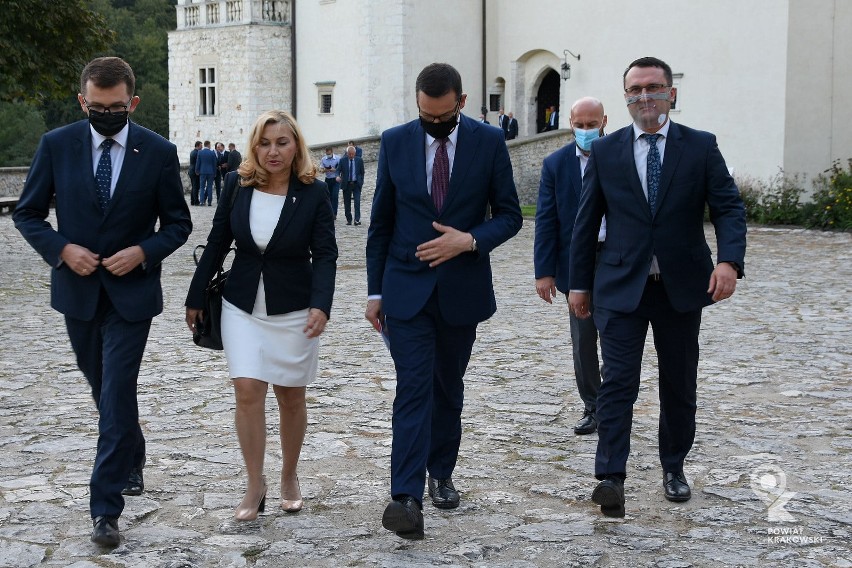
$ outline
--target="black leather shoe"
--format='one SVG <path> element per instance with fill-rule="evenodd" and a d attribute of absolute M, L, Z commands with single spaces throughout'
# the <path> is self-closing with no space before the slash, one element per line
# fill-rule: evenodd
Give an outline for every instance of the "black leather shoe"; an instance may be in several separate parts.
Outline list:
<path fill-rule="evenodd" d="M 348 221 L 347 220 L 346 225 L 352 225 L 352 221 Z"/>
<path fill-rule="evenodd" d="M 421 507 L 413 497 L 406 496 L 401 499 L 391 501 L 386 508 L 383 514 L 382 521 L 383 528 L 396 533 L 401 538 L 413 540 L 422 540 L 424 537 L 424 522 Z"/>
<path fill-rule="evenodd" d="M 357 226 L 361 225 L 361 222 L 360 221 L 356 221 L 355 220 L 354 225 Z"/>
<path fill-rule="evenodd" d="M 449 509 L 458 508 L 460 501 L 460 497 L 452 482 L 451 478 L 443 479 L 436 479 L 428 476 L 428 492 L 434 506 L 441 509 Z"/>
<path fill-rule="evenodd" d="M 122 491 L 122 495 L 131 496 L 137 496 L 142 494 L 144 490 L 144 484 L 142 468 L 134 467 L 129 474 L 128 481 L 126 485 Z"/>
<path fill-rule="evenodd" d="M 665 498 L 670 501 L 675 502 L 683 502 L 688 501 L 691 497 L 691 491 L 684 474 L 681 470 L 680 472 L 665 472 L 664 477 L 664 484 Z"/>
<path fill-rule="evenodd" d="M 574 433 L 578 435 L 586 435 L 594 433 L 597 429 L 597 420 L 594 411 L 585 410 L 583 416 L 577 423 L 574 428 Z"/>
<path fill-rule="evenodd" d="M 609 517 L 623 518 L 625 515 L 625 501 L 623 484 L 623 480 L 616 476 L 608 476 L 598 484 L 594 490 L 592 496 L 592 501 L 600 506 L 602 514 Z"/>
<path fill-rule="evenodd" d="M 91 541 L 101 546 L 114 548 L 120 544 L 120 534 L 118 528 L 117 518 L 103 516 L 99 516 L 93 519 L 93 529 Z"/>

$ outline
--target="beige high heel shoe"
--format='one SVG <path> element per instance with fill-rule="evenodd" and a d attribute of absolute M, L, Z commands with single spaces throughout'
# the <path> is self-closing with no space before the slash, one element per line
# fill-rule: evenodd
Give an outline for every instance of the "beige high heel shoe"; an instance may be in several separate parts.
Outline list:
<path fill-rule="evenodd" d="M 293 500 L 284 499 L 284 493 L 282 489 L 282 501 L 281 506 L 282 510 L 288 513 L 295 513 L 300 511 L 303 507 L 304 502 L 301 493 L 300 485 L 297 476 L 297 485 L 299 485 L 299 496 L 297 499 Z"/>
<path fill-rule="evenodd" d="M 263 490 L 260 498 L 258 502 L 251 506 L 245 506 L 246 499 L 248 498 L 248 494 L 245 495 L 240 505 L 236 508 L 234 516 L 237 521 L 250 521 L 255 520 L 260 512 L 264 513 L 267 489 L 266 479 L 264 475 L 263 480 Z"/>

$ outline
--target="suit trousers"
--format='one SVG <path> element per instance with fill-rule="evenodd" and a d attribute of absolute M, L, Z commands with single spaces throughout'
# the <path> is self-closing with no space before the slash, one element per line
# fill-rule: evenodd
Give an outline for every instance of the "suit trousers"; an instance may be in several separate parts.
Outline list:
<path fill-rule="evenodd" d="M 426 472 L 436 478 L 443 479 L 451 477 L 457 460 L 461 437 L 461 415 L 464 397 L 463 377 L 467 367 L 476 335 L 477 325 L 453 326 L 446 322 L 440 312 L 437 294 L 433 293 L 421 312 L 408 321 L 386 317 L 389 346 L 396 370 L 397 380 L 396 394 L 393 405 L 393 438 L 391 460 L 391 494 L 394 499 L 409 495 L 422 502 Z"/>
<path fill-rule="evenodd" d="M 207 204 L 208 205 L 212 205 L 213 186 L 214 174 L 200 174 L 200 193 L 199 200 L 201 205 Z"/>
<path fill-rule="evenodd" d="M 347 222 L 351 222 L 353 218 L 352 216 L 351 203 L 354 200 L 354 219 L 356 222 L 360 222 L 361 216 L 360 212 L 361 188 L 356 182 L 352 181 L 346 182 L 342 181 L 345 210 L 345 214 Z"/>
<path fill-rule="evenodd" d="M 199 175 L 194 173 L 190 171 L 189 176 L 191 184 L 191 205 L 199 205 L 199 199 L 200 179 Z"/>
<path fill-rule="evenodd" d="M 697 371 L 699 348 L 698 340 L 702 311 L 677 312 L 671 305 L 662 282 L 648 279 L 638 309 L 631 313 L 614 312 L 597 306 L 594 317 L 599 331 L 604 375 L 597 400 L 598 442 L 595 464 L 595 475 L 599 480 L 610 474 L 624 475 L 630 448 L 633 406 L 638 397 L 643 352 L 649 323 L 653 330 L 654 343 L 658 358 L 660 412 L 658 438 L 659 455 L 663 471 L 682 471 L 684 459 L 692 447 L 695 434 Z"/>
<path fill-rule="evenodd" d="M 597 397 L 601 382 L 601 375 L 597 344 L 598 344 L 598 335 L 596 326 L 592 317 L 584 319 L 577 318 L 573 313 L 569 313 L 569 324 L 572 347 L 573 364 L 576 383 L 579 395 L 584 404 L 585 411 L 595 414 L 597 406 Z"/>
<path fill-rule="evenodd" d="M 325 179 L 328 189 L 329 198 L 331 203 L 332 211 L 335 218 L 337 217 L 339 201 L 340 186 L 337 181 L 335 177 Z"/>
<path fill-rule="evenodd" d="M 137 387 L 138 375 L 152 319 L 135 322 L 125 321 L 114 308 L 108 296 L 102 289 L 95 317 L 90 322 L 66 317 L 66 326 L 78 365 L 91 387 L 92 395 L 99 413 L 97 452 L 90 482 L 90 511 L 92 518 L 103 515 L 118 517 L 123 510 L 124 502 L 121 492 L 126 485 L 131 468 L 145 463 L 145 442 L 138 418 Z"/>

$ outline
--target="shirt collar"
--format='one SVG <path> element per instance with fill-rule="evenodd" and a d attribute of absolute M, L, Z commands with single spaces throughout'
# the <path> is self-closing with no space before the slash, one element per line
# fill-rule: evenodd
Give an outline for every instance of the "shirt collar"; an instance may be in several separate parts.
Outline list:
<path fill-rule="evenodd" d="M 660 134 L 663 138 L 667 138 L 668 133 L 671 123 L 671 119 L 667 115 L 667 120 L 661 129 L 656 132 L 656 134 Z M 635 122 L 632 124 L 633 130 L 633 134 L 634 142 L 639 139 L 642 134 L 646 134 Z"/>
<path fill-rule="evenodd" d="M 110 137 L 123 148 L 127 148 L 127 142 L 129 131 L 129 120 L 128 123 L 115 135 Z M 90 125 L 90 129 L 92 136 L 93 148 L 99 148 L 103 142 L 107 137 L 106 137 L 99 133 Z"/>

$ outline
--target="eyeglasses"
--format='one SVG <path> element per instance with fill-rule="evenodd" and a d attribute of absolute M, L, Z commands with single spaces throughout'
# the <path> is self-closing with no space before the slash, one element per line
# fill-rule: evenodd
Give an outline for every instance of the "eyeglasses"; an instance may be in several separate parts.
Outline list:
<path fill-rule="evenodd" d="M 439 116 L 434 116 L 427 113 L 424 113 L 418 109 L 419 111 L 419 116 L 423 121 L 431 123 L 438 122 L 448 122 L 454 118 L 458 112 L 460 103 L 458 100 L 456 106 L 453 111 L 444 114 Z"/>
<path fill-rule="evenodd" d="M 633 86 L 625 89 L 625 93 L 630 96 L 642 95 L 643 90 L 650 94 L 662 93 L 671 88 L 671 85 L 653 83 L 643 86 Z"/>
<path fill-rule="evenodd" d="M 84 104 L 89 111 L 100 115 L 107 114 L 118 114 L 127 112 L 130 105 L 130 102 L 126 105 L 117 104 L 106 107 L 98 104 L 90 105 L 84 98 L 83 100 Z"/>

